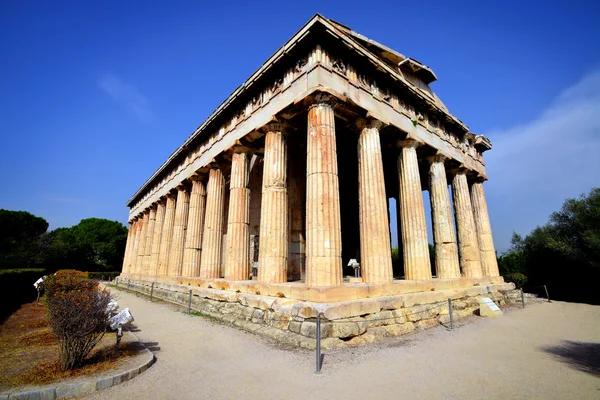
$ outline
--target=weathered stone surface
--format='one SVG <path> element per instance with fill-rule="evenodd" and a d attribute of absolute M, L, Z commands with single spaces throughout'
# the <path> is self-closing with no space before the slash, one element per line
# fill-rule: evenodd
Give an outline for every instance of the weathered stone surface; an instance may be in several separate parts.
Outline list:
<path fill-rule="evenodd" d="M 230 181 L 230 188 L 226 253 L 225 279 L 236 280 L 246 280 L 250 277 L 249 246 L 249 222 L 250 216 L 249 207 L 250 203 L 249 174 L 249 161 L 247 153 L 235 153 L 232 157 L 232 163 Z"/>
<path fill-rule="evenodd" d="M 387 283 L 393 281 L 387 200 L 385 186 L 379 130 L 382 122 L 375 120 L 368 121 L 360 119 L 357 124 L 360 133 L 358 142 L 359 196 L 359 216 L 361 259 L 361 272 L 364 282 L 371 283 Z"/>
<path fill-rule="evenodd" d="M 436 155 L 428 159 L 430 163 L 429 174 L 429 181 L 433 234 L 435 245 L 435 254 L 436 274 L 437 278 L 460 278 L 460 271 L 457 244 L 448 190 L 448 186 L 444 164 L 446 157 L 442 155 Z"/>
<path fill-rule="evenodd" d="M 303 321 L 301 326 L 300 333 L 304 336 L 315 338 L 316 336 L 316 322 L 312 321 Z M 321 334 L 321 338 L 331 337 L 332 329 L 332 323 L 324 321 L 322 321 L 320 330 Z"/>
<path fill-rule="evenodd" d="M 367 330 L 368 323 L 365 319 L 358 317 L 354 318 L 336 321 L 332 321 L 332 337 L 346 338 L 361 335 Z"/>
<path fill-rule="evenodd" d="M 193 179 L 189 207 L 188 226 L 187 224 L 183 264 L 183 275 L 189 277 L 198 277 L 200 274 L 200 268 L 202 248 L 202 239 L 204 224 L 204 219 L 206 200 L 206 190 L 204 185 L 197 177 Z"/>
<path fill-rule="evenodd" d="M 484 190 L 482 182 L 474 182 L 471 188 L 471 198 L 474 214 L 474 219 L 476 227 L 481 258 L 482 270 L 484 276 L 498 276 L 499 274 L 497 259 L 492 236 L 492 232 Z"/>
<path fill-rule="evenodd" d="M 168 194 L 166 202 L 165 214 L 162 231 L 159 255 L 158 275 L 167 275 L 170 249 L 173 235 L 173 231 L 175 219 L 176 203 L 175 195 L 171 193 Z"/>
<path fill-rule="evenodd" d="M 260 232 L 260 242 L 258 276 L 258 281 L 272 283 L 287 282 L 288 233 L 288 223 L 287 162 L 287 146 L 283 132 L 283 126 L 279 124 L 269 124 L 267 128 L 267 132 L 265 140 L 265 157 L 263 171 L 263 187 L 261 205 Z"/>
<path fill-rule="evenodd" d="M 437 319 L 424 319 L 419 321 L 415 322 L 415 327 L 419 329 L 428 329 L 435 326 L 439 325 L 439 323 Z"/>
<path fill-rule="evenodd" d="M 339 286 L 342 282 L 341 237 L 340 205 L 338 172 L 336 146 L 336 137 L 333 108 L 328 101 L 328 96 L 319 96 L 316 102 L 310 106 L 308 113 L 307 155 L 306 202 L 306 282 L 308 286 Z"/>
<path fill-rule="evenodd" d="M 224 210 L 224 198 L 225 182 L 222 172 L 218 169 L 211 169 L 207 188 L 206 207 L 202 245 L 200 276 L 202 278 L 220 278 L 220 273 L 222 247 Z"/>
<path fill-rule="evenodd" d="M 188 221 L 188 216 L 190 196 L 187 188 L 181 185 L 177 189 L 177 197 L 172 241 L 169 253 L 169 263 L 168 274 L 172 276 L 182 276 L 186 230 Z"/>
<path fill-rule="evenodd" d="M 452 183 L 453 200 L 458 236 L 458 243 L 462 273 L 463 277 L 482 277 L 482 272 L 480 254 L 473 212 L 466 175 L 462 169 L 455 173 Z"/>
<path fill-rule="evenodd" d="M 416 150 L 420 143 L 414 140 L 406 140 L 400 143 L 401 147 L 400 155 L 398 159 L 399 195 L 401 219 L 401 232 L 404 262 L 405 280 L 416 280 L 431 279 L 431 271 L 426 223 L 418 161 Z"/>

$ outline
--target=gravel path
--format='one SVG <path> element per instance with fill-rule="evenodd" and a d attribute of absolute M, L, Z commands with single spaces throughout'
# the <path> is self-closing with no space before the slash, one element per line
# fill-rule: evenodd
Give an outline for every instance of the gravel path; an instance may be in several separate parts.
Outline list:
<path fill-rule="evenodd" d="M 314 352 L 282 348 L 275 343 L 254 335 L 198 317 L 190 317 L 169 304 L 151 303 L 146 299 L 122 292 L 116 292 L 121 307 L 130 307 L 139 330 L 135 334 L 155 352 L 158 360 L 148 371 L 131 381 L 90 395 L 89 399 L 246 399 L 393 399 L 600 399 L 600 306 L 555 302 L 532 305 L 524 309 L 512 309 L 498 319 L 470 318 L 450 332 L 441 327 L 366 347 L 326 352 L 322 375 L 314 374 Z"/>

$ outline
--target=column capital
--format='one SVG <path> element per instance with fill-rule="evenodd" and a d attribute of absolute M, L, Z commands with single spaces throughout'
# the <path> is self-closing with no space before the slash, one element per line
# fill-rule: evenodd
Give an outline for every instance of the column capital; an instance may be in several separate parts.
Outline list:
<path fill-rule="evenodd" d="M 290 129 L 288 125 L 277 121 L 273 121 L 266 124 L 262 127 L 259 130 L 265 134 L 272 132 L 279 132 L 283 134 L 288 134 Z"/>
<path fill-rule="evenodd" d="M 355 121 L 356 128 L 360 131 L 363 129 L 367 128 L 371 128 L 375 129 L 380 130 L 383 125 L 383 122 L 375 118 L 368 117 L 366 118 L 360 118 Z"/>
<path fill-rule="evenodd" d="M 434 154 L 436 155 L 426 157 L 426 159 L 430 164 L 439 163 L 443 163 L 449 159 L 450 158 L 441 153 Z"/>
<path fill-rule="evenodd" d="M 402 148 L 406 147 L 409 148 L 416 148 L 424 144 L 421 141 L 408 137 L 406 139 L 402 140 L 397 140 L 396 143 L 397 147 Z"/>
<path fill-rule="evenodd" d="M 339 102 L 338 98 L 331 94 L 326 92 L 316 92 L 306 98 L 305 102 L 308 106 L 309 110 L 316 107 L 327 105 L 332 108 Z"/>

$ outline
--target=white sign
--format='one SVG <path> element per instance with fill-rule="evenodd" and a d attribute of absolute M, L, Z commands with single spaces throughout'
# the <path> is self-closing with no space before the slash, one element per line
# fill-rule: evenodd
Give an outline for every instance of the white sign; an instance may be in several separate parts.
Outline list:
<path fill-rule="evenodd" d="M 490 298 L 484 297 L 480 299 L 483 302 L 493 311 L 500 311 L 500 309 Z"/>
<path fill-rule="evenodd" d="M 130 312 L 128 308 L 126 308 L 114 316 L 110 318 L 109 323 L 110 329 L 113 330 L 117 329 L 120 326 L 125 326 L 129 324 L 134 321 L 134 319 Z"/>
<path fill-rule="evenodd" d="M 36 289 L 39 289 L 39 285 L 45 280 L 46 276 L 44 276 L 40 278 L 33 284 Z"/>

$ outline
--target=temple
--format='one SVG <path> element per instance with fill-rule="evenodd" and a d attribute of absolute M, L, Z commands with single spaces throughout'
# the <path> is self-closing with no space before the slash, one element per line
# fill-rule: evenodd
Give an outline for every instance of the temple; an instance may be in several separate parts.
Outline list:
<path fill-rule="evenodd" d="M 428 85 L 438 78 L 429 67 L 317 14 L 208 117 L 128 201 L 130 226 L 121 278 L 194 288 L 200 297 L 216 300 L 225 293 L 228 301 L 244 304 L 238 297 L 245 295 L 273 298 L 269 310 L 276 301 L 323 303 L 401 297 L 409 293 L 435 292 L 444 296 L 461 289 L 486 287 L 488 293 L 504 286 L 498 270 L 484 189 L 487 177 L 482 153 L 492 148 L 488 138 L 473 133 L 449 111 Z M 423 191 L 429 191 L 435 258 L 430 258 Z M 392 264 L 391 223 L 397 226 L 401 264 L 395 272 Z M 360 264 L 359 278 L 347 264 L 353 258 Z M 389 205 L 396 204 L 396 221 L 390 221 Z M 339 318 L 353 317 L 347 313 Z"/>

